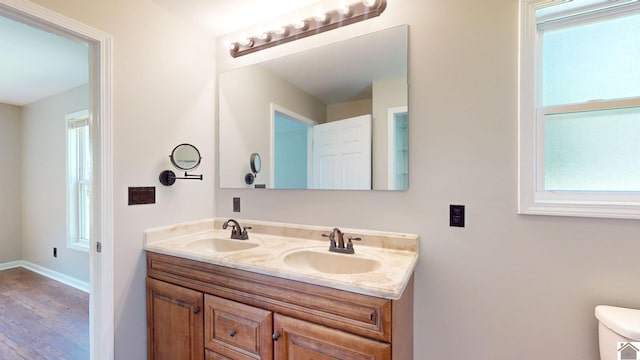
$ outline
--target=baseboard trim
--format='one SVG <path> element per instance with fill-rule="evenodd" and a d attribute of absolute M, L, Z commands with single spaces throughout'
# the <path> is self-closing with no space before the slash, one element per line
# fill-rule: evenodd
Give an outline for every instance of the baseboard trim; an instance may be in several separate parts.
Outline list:
<path fill-rule="evenodd" d="M 13 269 L 11 268 L 21 267 L 23 262 L 21 261 L 11 261 L 13 262 L 1 263 L 0 264 L 0 271 L 2 270 Z"/>
<path fill-rule="evenodd" d="M 5 270 L 18 267 L 22 267 L 26 269 L 37 273 L 51 279 L 67 285 L 87 293 L 90 293 L 90 283 L 82 281 L 61 273 L 27 261 L 21 260 L 20 261 L 16 261 L 0 264 L 0 270 Z"/>

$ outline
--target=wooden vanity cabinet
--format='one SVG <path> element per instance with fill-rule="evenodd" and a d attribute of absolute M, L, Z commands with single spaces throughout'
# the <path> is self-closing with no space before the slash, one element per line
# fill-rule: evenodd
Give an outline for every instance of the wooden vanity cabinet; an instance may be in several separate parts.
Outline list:
<path fill-rule="evenodd" d="M 249 359 L 272 360 L 290 359 L 411 360 L 413 355 L 413 277 L 400 300 L 389 300 L 280 278 L 156 253 L 147 252 L 147 296 L 149 359 L 168 359 L 245 360 Z M 164 339 L 179 340 L 175 347 L 156 343 Z M 201 345 L 200 353 L 194 352 L 189 346 Z M 159 311 L 176 312 L 175 315 L 157 313 Z M 186 332 L 195 337 L 185 341 Z M 200 333 L 191 328 L 201 326 Z M 169 299 L 174 290 L 177 298 Z M 194 318 L 200 315 L 200 326 Z M 195 313 L 199 304 L 202 311 Z M 184 294 L 174 288 L 185 290 Z"/>
<path fill-rule="evenodd" d="M 203 294 L 200 292 L 153 279 L 148 277 L 146 282 L 147 300 L 147 320 L 148 358 L 158 360 L 171 360 L 180 359 L 189 360 L 204 359 L 204 347 Z"/>

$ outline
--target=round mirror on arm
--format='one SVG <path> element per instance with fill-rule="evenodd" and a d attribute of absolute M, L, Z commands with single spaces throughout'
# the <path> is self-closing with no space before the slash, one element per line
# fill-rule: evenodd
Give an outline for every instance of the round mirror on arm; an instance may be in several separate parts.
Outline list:
<path fill-rule="evenodd" d="M 261 169 L 261 159 L 259 154 L 257 153 L 253 153 L 250 158 L 250 162 L 251 168 L 254 174 L 257 174 Z"/>
<path fill-rule="evenodd" d="M 252 153 L 250 157 L 250 163 L 251 171 L 253 172 L 245 174 L 245 183 L 248 185 L 252 185 L 254 182 L 258 172 L 260 172 L 261 168 L 261 159 L 259 153 Z"/>
<path fill-rule="evenodd" d="M 202 158 L 198 149 L 193 145 L 184 143 L 175 147 L 169 156 L 173 166 L 180 170 L 185 170 L 184 177 L 177 177 L 172 170 L 163 170 L 159 176 L 160 183 L 166 186 L 173 185 L 177 179 L 196 179 L 203 180 L 203 175 L 197 175 L 189 174 L 186 172 L 197 168 L 200 164 Z"/>
<path fill-rule="evenodd" d="M 170 156 L 172 164 L 177 168 L 181 170 L 188 171 L 192 170 L 198 167 L 200 163 L 202 158 L 200 155 L 200 153 L 196 147 L 190 144 L 180 144 L 174 148 Z"/>

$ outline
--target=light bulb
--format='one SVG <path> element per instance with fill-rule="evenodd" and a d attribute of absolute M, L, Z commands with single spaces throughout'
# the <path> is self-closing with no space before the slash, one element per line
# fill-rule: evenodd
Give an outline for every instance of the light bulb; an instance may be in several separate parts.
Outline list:
<path fill-rule="evenodd" d="M 323 11 L 318 11 L 315 15 L 314 17 L 317 22 L 322 23 L 326 23 L 328 22 L 328 18 L 326 13 Z"/>
<path fill-rule="evenodd" d="M 346 17 L 349 17 L 351 14 L 351 9 L 350 5 L 346 4 L 341 4 L 338 9 L 339 13 Z"/>
<path fill-rule="evenodd" d="M 272 32 L 275 34 L 283 37 L 288 36 L 289 32 L 287 28 L 285 27 L 278 27 Z"/>
<path fill-rule="evenodd" d="M 244 47 L 252 47 L 254 43 L 252 39 L 248 38 L 245 39 L 239 42 L 240 45 Z"/>
<path fill-rule="evenodd" d="M 297 20 L 293 22 L 294 29 L 295 28 L 301 30 L 306 29 L 307 25 L 306 21 L 304 20 Z"/>
<path fill-rule="evenodd" d="M 269 32 L 263 31 L 265 32 L 260 32 L 258 36 L 259 39 L 265 42 L 269 42 L 271 40 L 271 36 Z"/>
<path fill-rule="evenodd" d="M 227 42 L 226 45 L 229 49 L 231 51 L 237 51 L 239 46 L 237 42 Z"/>

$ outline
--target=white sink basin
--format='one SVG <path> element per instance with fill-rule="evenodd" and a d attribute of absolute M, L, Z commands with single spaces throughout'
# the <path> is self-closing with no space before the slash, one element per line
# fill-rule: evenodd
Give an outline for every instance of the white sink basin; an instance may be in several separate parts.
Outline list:
<path fill-rule="evenodd" d="M 217 238 L 209 238 L 189 242 L 185 247 L 190 250 L 202 252 L 224 252 L 245 250 L 253 248 L 259 246 L 259 244 L 252 242 L 248 242 L 244 240 L 240 240 Z"/>
<path fill-rule="evenodd" d="M 381 262 L 376 259 L 360 256 L 356 254 L 345 254 L 329 252 L 325 247 L 323 250 L 317 249 L 306 249 L 293 251 L 283 256 L 283 260 L 285 264 L 293 268 L 300 270 L 314 271 L 331 274 L 355 274 L 373 272 L 381 267 Z"/>

